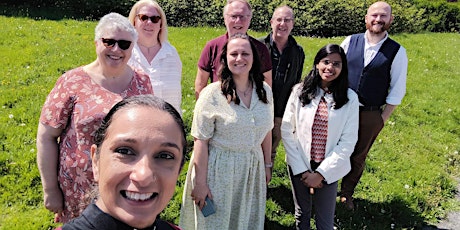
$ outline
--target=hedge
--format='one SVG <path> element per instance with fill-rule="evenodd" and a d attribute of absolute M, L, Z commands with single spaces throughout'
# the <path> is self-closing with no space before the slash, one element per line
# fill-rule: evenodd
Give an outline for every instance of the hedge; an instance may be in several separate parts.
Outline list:
<path fill-rule="evenodd" d="M 266 31 L 270 28 L 269 21 L 274 9 L 281 4 L 286 4 L 292 7 L 296 14 L 296 25 L 292 32 L 296 35 L 327 37 L 340 36 L 361 32 L 365 30 L 364 18 L 367 8 L 376 0 L 293 0 L 289 1 L 281 0 L 250 0 L 253 10 L 253 16 L 250 29 L 258 31 Z M 68 0 L 24 0 L 20 2 L 16 0 L 5 0 L 0 5 L 1 14 L 6 15 L 53 19 L 69 18 L 97 20 L 107 12 L 117 12 L 126 15 L 136 0 L 84 0 L 80 1 Z M 460 24 L 459 3 L 449 3 L 445 0 L 387 0 L 392 7 L 395 18 L 390 33 L 397 33 L 405 32 L 414 33 L 426 31 L 435 32 L 460 32 Z M 178 27 L 215 26 L 223 26 L 223 7 L 226 0 L 191 1 L 187 0 L 158 0 L 168 16 L 168 25 Z"/>

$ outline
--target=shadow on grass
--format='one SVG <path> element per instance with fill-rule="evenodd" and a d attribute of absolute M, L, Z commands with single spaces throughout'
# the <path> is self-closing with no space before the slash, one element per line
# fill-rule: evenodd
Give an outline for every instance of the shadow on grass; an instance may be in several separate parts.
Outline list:
<path fill-rule="evenodd" d="M 376 203 L 361 199 L 355 199 L 355 211 L 348 211 L 337 199 L 336 213 L 334 222 L 337 230 L 346 230 L 369 229 L 375 230 L 386 229 L 410 229 L 433 230 L 440 230 L 436 227 L 425 222 L 424 218 L 417 212 L 411 209 L 406 202 L 398 197 L 390 201 L 382 203 Z M 288 213 L 292 215 L 294 212 L 294 208 L 291 190 L 282 186 L 268 189 L 268 197 L 281 207 L 280 213 Z M 280 222 L 266 218 L 265 225 L 265 230 L 283 230 L 294 229 L 295 222 L 287 225 L 280 224 Z"/>
<path fill-rule="evenodd" d="M 388 202 L 380 203 L 376 203 L 361 199 L 355 199 L 355 211 L 348 211 L 341 203 L 337 203 L 335 222 L 337 229 L 432 229 L 431 226 L 426 223 L 420 214 L 411 209 L 407 203 L 406 203 L 401 199 L 397 198 Z"/>
<path fill-rule="evenodd" d="M 294 206 L 292 194 L 291 190 L 285 187 L 285 186 L 279 185 L 281 186 L 273 187 L 269 187 L 267 191 L 267 198 L 272 200 L 280 206 L 281 210 L 287 213 L 293 214 L 294 212 Z M 267 230 L 275 230 L 294 229 L 294 223 L 291 224 L 293 225 L 287 226 L 281 225 L 280 223 L 272 220 L 270 220 L 267 217 L 265 221 L 265 225 L 264 229 Z"/>

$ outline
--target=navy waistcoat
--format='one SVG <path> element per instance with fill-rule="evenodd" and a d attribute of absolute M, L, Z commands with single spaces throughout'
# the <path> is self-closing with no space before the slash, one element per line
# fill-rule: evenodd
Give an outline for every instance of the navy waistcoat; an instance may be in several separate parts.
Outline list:
<path fill-rule="evenodd" d="M 392 63 L 400 47 L 398 43 L 388 37 L 385 42 L 384 42 L 374 58 L 365 68 L 364 65 L 364 50 L 365 44 L 364 33 L 352 35 L 350 41 L 347 54 L 347 58 L 349 79 L 349 87 L 355 91 L 358 94 L 360 103 L 366 106 L 381 106 L 385 104 L 390 85 L 391 77 L 390 72 Z"/>

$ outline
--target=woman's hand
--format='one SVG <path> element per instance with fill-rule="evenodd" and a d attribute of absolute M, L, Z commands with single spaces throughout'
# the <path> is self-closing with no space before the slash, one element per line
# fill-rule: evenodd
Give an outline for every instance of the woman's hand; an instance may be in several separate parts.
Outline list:
<path fill-rule="evenodd" d="M 37 163 L 41 178 L 44 195 L 44 204 L 47 209 L 55 213 L 55 221 L 59 223 L 64 204 L 64 199 L 63 194 L 59 186 L 58 178 L 59 154 L 58 139 L 63 130 L 39 123 L 36 142 L 37 146 Z"/>
<path fill-rule="evenodd" d="M 209 139 L 205 140 L 199 139 L 194 139 L 194 148 L 193 159 L 192 163 L 194 164 L 194 169 L 196 174 L 195 179 L 195 185 L 192 190 L 191 194 L 192 200 L 194 200 L 195 204 L 199 206 L 200 210 L 202 209 L 205 204 L 206 195 L 207 196 L 212 200 L 212 195 L 207 182 L 208 159 L 209 153 L 208 146 L 209 148 Z"/>
<path fill-rule="evenodd" d="M 270 168 L 266 167 L 265 170 L 266 181 L 267 187 L 270 182 L 272 177 L 272 168 Z"/>
<path fill-rule="evenodd" d="M 211 199 L 213 199 L 211 192 L 207 184 L 200 185 L 196 184 L 191 193 L 191 196 L 197 206 L 199 206 L 200 210 L 202 209 L 205 204 L 205 200 L 207 196 Z"/>
<path fill-rule="evenodd" d="M 304 173 L 303 172 L 301 180 L 305 186 L 312 188 L 322 188 L 323 185 L 322 182 L 324 179 L 322 175 L 318 173 L 314 172 L 308 172 L 308 171 Z"/>
<path fill-rule="evenodd" d="M 52 212 L 60 215 L 63 210 L 64 205 L 63 196 L 61 189 L 58 187 L 51 189 L 45 189 L 44 192 L 44 203 L 46 208 Z"/>

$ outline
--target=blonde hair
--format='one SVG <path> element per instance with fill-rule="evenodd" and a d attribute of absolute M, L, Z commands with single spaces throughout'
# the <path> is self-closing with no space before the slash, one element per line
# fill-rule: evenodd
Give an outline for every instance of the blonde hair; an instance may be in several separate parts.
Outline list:
<path fill-rule="evenodd" d="M 128 19 L 134 27 L 135 23 L 135 18 L 136 18 L 140 8 L 144 6 L 151 6 L 155 8 L 159 13 L 161 18 L 161 28 L 158 35 L 158 41 L 161 43 L 166 42 L 168 38 L 167 22 L 165 13 L 161 7 L 156 1 L 152 0 L 139 0 L 138 2 L 134 4 L 130 11 Z"/>

